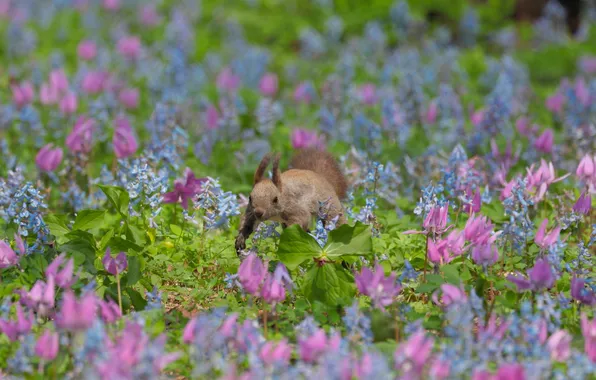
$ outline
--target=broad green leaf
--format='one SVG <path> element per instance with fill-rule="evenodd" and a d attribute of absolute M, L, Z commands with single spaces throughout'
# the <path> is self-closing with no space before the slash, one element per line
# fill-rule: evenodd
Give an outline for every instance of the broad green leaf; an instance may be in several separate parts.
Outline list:
<path fill-rule="evenodd" d="M 87 230 L 97 228 L 102 226 L 104 222 L 105 210 L 83 210 L 78 213 L 73 226 L 73 230 Z"/>
<path fill-rule="evenodd" d="M 127 280 L 127 286 L 131 286 L 137 283 L 141 277 L 141 267 L 139 258 L 136 256 L 130 256 L 128 257 Z"/>
<path fill-rule="evenodd" d="M 354 283 L 349 281 L 350 274 L 340 265 L 336 265 L 328 264 L 320 265 L 314 264 L 307 273 L 302 286 L 303 294 L 312 302 L 319 301 L 327 305 L 338 305 L 342 299 L 352 297 L 355 292 Z"/>
<path fill-rule="evenodd" d="M 277 252 L 279 258 L 286 266 L 290 270 L 296 269 L 301 263 L 318 256 L 322 253 L 321 248 L 314 238 L 297 225 L 292 225 L 284 230 L 280 238 L 279 246 Z"/>
<path fill-rule="evenodd" d="M 58 250 L 61 252 L 71 253 L 75 255 L 77 254 L 81 254 L 85 256 L 85 260 L 84 265 L 85 269 L 92 274 L 95 274 L 97 271 L 94 264 L 95 258 L 95 245 L 86 239 L 78 237 L 60 246 Z"/>
<path fill-rule="evenodd" d="M 61 237 L 70 232 L 70 230 L 65 223 L 62 218 L 57 215 L 50 214 L 46 216 L 45 215 L 44 220 L 49 228 L 51 234 L 57 237 Z"/>
<path fill-rule="evenodd" d="M 127 238 L 132 241 L 136 244 L 144 245 L 146 239 L 145 238 L 146 235 L 143 230 L 142 230 L 136 226 L 135 225 L 127 224 L 126 233 Z"/>
<path fill-rule="evenodd" d="M 138 252 L 142 251 L 142 247 L 129 240 L 126 240 L 119 237 L 112 237 L 109 241 L 106 247 L 108 247 L 115 253 L 122 251 L 127 252 L 125 251 L 132 250 Z"/>
<path fill-rule="evenodd" d="M 128 215 L 129 195 L 127 191 L 121 187 L 113 186 L 99 185 L 100 189 L 104 192 L 110 202 L 121 215 L 127 219 Z"/>
<path fill-rule="evenodd" d="M 357 222 L 353 227 L 345 224 L 334 230 L 329 233 L 328 243 L 323 250 L 324 255 L 332 259 L 347 256 L 368 255 L 372 253 L 372 237 L 370 227 L 367 225 Z"/>
<path fill-rule="evenodd" d="M 135 309 L 135 311 L 140 311 L 144 309 L 147 303 L 147 302 L 142 296 L 139 292 L 131 288 L 126 288 L 125 290 L 128 295 L 130 298 L 131 302 Z"/>
<path fill-rule="evenodd" d="M 177 236 L 181 236 L 182 232 L 182 228 L 179 226 L 174 224 L 170 224 L 170 229 L 173 235 Z"/>
<path fill-rule="evenodd" d="M 110 241 L 114 235 L 115 232 L 113 228 L 111 228 L 103 235 L 99 243 L 99 250 L 101 251 L 105 251 Z"/>

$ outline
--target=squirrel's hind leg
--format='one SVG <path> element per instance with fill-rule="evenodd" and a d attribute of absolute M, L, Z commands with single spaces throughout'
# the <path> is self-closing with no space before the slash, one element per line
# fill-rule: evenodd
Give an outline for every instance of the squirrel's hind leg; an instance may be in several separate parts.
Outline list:
<path fill-rule="evenodd" d="M 283 226 L 286 227 L 296 224 L 300 225 L 305 231 L 309 232 L 310 223 L 312 216 L 308 210 L 304 209 L 296 209 L 291 211 L 292 213 L 288 215 L 284 215 L 284 219 Z"/>

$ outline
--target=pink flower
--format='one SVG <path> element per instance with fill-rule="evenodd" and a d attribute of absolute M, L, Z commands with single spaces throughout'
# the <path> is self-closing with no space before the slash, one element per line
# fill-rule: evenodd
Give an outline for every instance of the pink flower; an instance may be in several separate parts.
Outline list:
<path fill-rule="evenodd" d="M 47 284 L 40 280 L 35 283 L 29 292 L 22 290 L 20 292 L 21 296 L 20 303 L 37 311 L 38 315 L 44 316 L 48 315 L 50 311 L 54 308 L 55 302 L 55 285 L 54 276 L 49 276 Z"/>
<path fill-rule="evenodd" d="M 450 362 L 442 359 L 435 358 L 432 363 L 429 372 L 430 378 L 440 380 L 448 378 L 450 373 Z"/>
<path fill-rule="evenodd" d="M 476 127 L 476 128 L 480 126 L 484 119 L 484 111 L 483 109 L 479 109 L 472 113 L 472 114 L 470 117 L 470 119 L 474 127 Z"/>
<path fill-rule="evenodd" d="M 307 363 L 312 363 L 314 362 L 331 347 L 332 343 L 331 339 L 328 338 L 323 329 L 317 329 L 312 335 L 306 338 L 299 338 L 298 343 L 299 349 L 299 353 L 302 360 Z"/>
<path fill-rule="evenodd" d="M 576 174 L 580 180 L 582 180 L 586 182 L 590 182 L 595 181 L 596 177 L 596 157 L 594 158 L 586 154 L 581 160 L 576 171 Z"/>
<path fill-rule="evenodd" d="M 96 57 L 97 53 L 97 48 L 96 43 L 90 40 L 84 40 L 86 41 L 81 41 L 77 47 L 77 53 L 80 58 L 88 61 L 92 60 Z"/>
<path fill-rule="evenodd" d="M 71 132 L 66 139 L 66 145 L 72 152 L 77 153 L 77 152 L 88 153 L 91 151 L 91 147 L 93 134 L 93 131 L 95 124 L 94 120 L 90 118 L 84 116 L 80 116 L 76 122 Z"/>
<path fill-rule="evenodd" d="M 73 276 L 74 272 L 74 261 L 71 257 L 64 265 L 65 254 L 63 253 L 55 258 L 46 269 L 45 272 L 46 277 L 55 279 L 56 285 L 61 288 L 65 289 L 69 288 L 73 285 L 76 280 Z"/>
<path fill-rule="evenodd" d="M 239 87 L 240 83 L 240 78 L 234 74 L 230 68 L 224 68 L 218 75 L 216 79 L 216 84 L 217 88 L 221 91 L 228 92 L 234 92 Z"/>
<path fill-rule="evenodd" d="M 266 268 L 260 259 L 255 253 L 251 253 L 243 260 L 238 270 L 238 279 L 244 289 L 247 293 L 257 296 L 262 283 L 266 276 L 267 272 Z"/>
<path fill-rule="evenodd" d="M 233 337 L 238 329 L 237 318 L 238 320 L 238 315 L 237 313 L 233 313 L 227 317 L 221 325 L 219 329 L 219 331 L 224 337 L 228 338 Z M 250 323 L 249 321 L 245 321 L 245 323 Z"/>
<path fill-rule="evenodd" d="M 561 227 L 557 227 L 553 229 L 550 233 L 546 234 L 546 228 L 548 224 L 548 219 L 544 219 L 539 228 L 535 236 L 535 243 L 543 250 L 547 249 L 558 241 L 561 229 Z"/>
<path fill-rule="evenodd" d="M 447 307 L 453 304 L 463 303 L 467 302 L 467 296 L 463 287 L 463 286 L 458 287 L 451 284 L 446 283 L 442 284 L 440 288 L 441 298 L 438 298 L 439 290 L 435 291 L 432 296 L 433 302 L 438 305 Z"/>
<path fill-rule="evenodd" d="M 186 168 L 184 174 L 184 178 L 174 180 L 174 190 L 164 194 L 162 202 L 167 204 L 176 203 L 180 203 L 183 208 L 187 210 L 189 201 L 196 195 L 202 191 L 202 184 L 208 179 L 204 178 L 196 178 L 193 172 L 188 168 Z"/>
<path fill-rule="evenodd" d="M 27 81 L 19 85 L 11 85 L 13 101 L 16 105 L 16 106 L 20 108 L 32 102 L 34 98 L 34 89 L 32 83 Z"/>
<path fill-rule="evenodd" d="M 482 203 L 481 198 L 480 190 L 477 188 L 472 197 L 471 190 L 471 189 L 466 190 L 466 195 L 469 200 L 471 197 L 471 203 L 465 203 L 462 208 L 464 212 L 469 214 L 471 213 L 475 213 L 480 212 Z"/>
<path fill-rule="evenodd" d="M 118 159 L 125 158 L 134 155 L 138 148 L 138 143 L 130 125 L 130 124 L 126 118 L 122 116 L 118 116 L 114 121 L 115 126 L 113 140 L 114 151 Z"/>
<path fill-rule="evenodd" d="M 139 104 L 139 93 L 138 89 L 134 88 L 125 88 L 120 91 L 118 98 L 121 104 L 126 108 L 130 109 L 134 109 L 138 108 Z"/>
<path fill-rule="evenodd" d="M 46 83 L 43 83 L 40 88 L 40 102 L 44 105 L 50 105 L 55 104 L 58 100 L 59 95 L 57 89 L 56 89 L 52 86 Z"/>
<path fill-rule="evenodd" d="M 583 191 L 577 201 L 573 207 L 573 211 L 579 214 L 588 215 L 590 214 L 591 210 L 592 199 L 591 198 L 591 194 L 584 192 Z"/>
<path fill-rule="evenodd" d="M 300 103 L 304 103 L 309 104 L 313 100 L 314 96 L 314 88 L 310 82 L 301 82 L 296 88 L 293 95 L 295 102 Z"/>
<path fill-rule="evenodd" d="M 425 122 L 429 124 L 434 124 L 436 121 L 437 116 L 438 112 L 438 107 L 436 101 L 432 101 L 429 105 L 427 110 L 424 116 Z"/>
<path fill-rule="evenodd" d="M 442 206 L 435 205 L 428 213 L 423 222 L 423 228 L 427 231 L 435 231 L 438 233 L 443 233 L 446 229 L 447 218 L 450 205 L 446 204 Z"/>
<path fill-rule="evenodd" d="M 60 100 L 59 107 L 62 113 L 67 114 L 72 114 L 76 112 L 78 104 L 76 94 L 73 92 L 69 92 L 64 95 L 64 97 Z"/>
<path fill-rule="evenodd" d="M 289 362 L 291 355 L 292 351 L 292 347 L 288 344 L 286 338 L 280 341 L 275 343 L 270 341 L 266 342 L 260 349 L 259 356 L 263 362 L 267 365 L 282 364 L 280 365 L 286 366 Z"/>
<path fill-rule="evenodd" d="M 26 253 L 26 248 L 25 243 L 19 234 L 15 233 L 14 235 L 15 241 L 15 245 L 17 248 L 20 254 L 22 255 Z"/>
<path fill-rule="evenodd" d="M 527 278 L 518 272 L 514 275 L 507 276 L 507 280 L 515 284 L 518 291 L 530 290 L 539 291 L 552 288 L 554 284 L 555 278 L 552 268 L 546 259 L 538 259 L 533 267 L 528 270 L 528 276 Z"/>
<path fill-rule="evenodd" d="M 190 318 L 188 322 L 183 331 L 183 341 L 184 343 L 189 344 L 193 342 L 195 338 L 195 333 L 197 326 L 197 319 L 195 318 Z"/>
<path fill-rule="evenodd" d="M 142 24 L 146 26 L 155 26 L 159 24 L 161 20 L 160 16 L 158 13 L 154 4 L 147 4 L 149 5 L 144 5 L 140 8 L 139 13 L 139 19 Z"/>
<path fill-rule="evenodd" d="M 97 300 L 95 294 L 91 292 L 87 292 L 78 302 L 72 291 L 68 290 L 64 294 L 60 312 L 55 317 L 55 323 L 58 328 L 73 331 L 82 330 L 86 330 L 91 327 L 96 316 Z"/>
<path fill-rule="evenodd" d="M 498 260 L 499 254 L 496 246 L 490 243 L 483 245 L 477 245 L 472 248 L 472 253 L 471 255 L 474 262 L 479 265 L 486 266 L 495 264 Z"/>
<path fill-rule="evenodd" d="M 49 80 L 50 86 L 54 88 L 58 93 L 64 93 L 68 90 L 69 86 L 67 77 L 63 70 L 64 69 L 56 69 L 51 72 L 49 76 Z"/>
<path fill-rule="evenodd" d="M 16 321 L 0 319 L 0 331 L 4 333 L 8 338 L 12 342 L 17 340 L 20 335 L 24 335 L 31 331 L 34 321 L 34 317 L 32 312 L 29 312 L 28 319 L 25 315 L 20 304 L 16 304 L 17 317 Z"/>
<path fill-rule="evenodd" d="M 534 190 L 535 192 L 534 200 L 537 202 L 543 199 L 550 184 L 558 182 L 570 175 L 569 173 L 556 179 L 554 168 L 552 162 L 548 163 L 542 158 L 540 167 L 534 172 L 532 172 L 534 165 L 527 169 L 527 175 L 526 179 L 528 184 L 528 188 Z"/>
<path fill-rule="evenodd" d="M 586 84 L 583 78 L 578 78 L 575 85 L 575 94 L 579 102 L 584 106 L 588 106 L 590 103 L 590 91 L 586 85 Z"/>
<path fill-rule="evenodd" d="M 581 70 L 587 74 L 592 74 L 596 73 L 596 56 L 584 56 L 580 58 L 579 62 L 579 66 Z"/>
<path fill-rule="evenodd" d="M 500 366 L 497 372 L 496 376 L 496 380 L 525 380 L 526 378 L 524 367 L 519 364 L 514 363 L 510 364 L 504 364 Z"/>
<path fill-rule="evenodd" d="M 266 303 L 273 304 L 285 301 L 286 294 L 285 289 L 282 283 L 278 280 L 272 274 L 268 273 L 267 274 L 261 288 L 261 296 Z"/>
<path fill-rule="evenodd" d="M 581 320 L 581 328 L 584 339 L 584 346 L 585 352 L 590 360 L 594 363 L 596 363 L 596 318 L 590 321 L 584 313 L 582 313 Z"/>
<path fill-rule="evenodd" d="M 120 0 L 103 0 L 103 5 L 104 9 L 112 11 L 116 11 L 116 10 L 120 9 L 121 3 L 120 5 Z"/>
<path fill-rule="evenodd" d="M 0 269 L 8 268 L 14 266 L 19 262 L 19 258 L 17 254 L 13 251 L 9 244 L 4 241 L 5 240 L 0 240 Z"/>
<path fill-rule="evenodd" d="M 530 124 L 530 122 L 529 118 L 524 116 L 525 117 L 519 117 L 516 121 L 515 126 L 517 131 L 522 135 L 526 137 L 530 136 L 531 132 L 531 129 L 529 128 Z"/>
<path fill-rule="evenodd" d="M 552 151 L 554 140 L 554 134 L 552 129 L 546 129 L 534 142 L 533 144 L 536 149 L 541 152 L 550 154 Z"/>
<path fill-rule="evenodd" d="M 324 145 L 325 146 L 323 137 L 318 135 L 315 131 L 308 130 L 308 129 L 297 128 L 292 131 L 291 136 L 291 144 L 294 149 L 300 149 L 309 148 L 324 149 Z"/>
<path fill-rule="evenodd" d="M 35 160 L 36 164 L 40 170 L 47 172 L 51 172 L 55 170 L 59 165 L 63 157 L 63 152 L 61 148 L 52 149 L 54 145 L 50 143 L 41 148 L 37 154 Z"/>
<path fill-rule="evenodd" d="M 375 85 L 371 83 L 368 83 L 361 86 L 358 90 L 358 96 L 360 100 L 363 104 L 371 106 L 377 103 L 377 98 L 376 89 Z"/>
<path fill-rule="evenodd" d="M 57 333 L 46 330 L 40 337 L 37 341 L 35 347 L 35 354 L 39 357 L 45 361 L 51 361 L 55 359 L 58 353 L 59 345 L 59 337 Z"/>
<path fill-rule="evenodd" d="M 563 107 L 565 100 L 564 95 L 558 92 L 554 94 L 547 98 L 546 102 L 546 106 L 550 111 L 554 113 L 559 114 L 563 111 Z"/>
<path fill-rule="evenodd" d="M 565 330 L 559 330 L 554 333 L 549 338 L 547 342 L 547 346 L 551 354 L 551 358 L 555 361 L 561 362 L 565 362 L 569 358 L 571 354 L 570 346 L 572 338 Z"/>
<path fill-rule="evenodd" d="M 103 321 L 108 324 L 114 323 L 116 321 L 121 318 L 122 315 L 118 304 L 111 300 L 106 301 L 100 300 L 98 302 L 100 315 Z"/>
<path fill-rule="evenodd" d="M 424 330 L 420 329 L 409 337 L 407 341 L 401 344 L 397 349 L 394 356 L 397 369 L 402 371 L 404 378 L 411 379 L 420 378 L 424 367 L 431 355 L 434 342 L 433 338 L 427 337 Z"/>
<path fill-rule="evenodd" d="M 259 90 L 263 96 L 272 97 L 277 93 L 278 87 L 278 78 L 276 74 L 272 73 L 266 73 L 261 79 L 259 85 Z"/>
<path fill-rule="evenodd" d="M 385 276 L 383 268 L 378 262 L 375 266 L 374 271 L 372 271 L 367 267 L 363 267 L 360 273 L 355 273 L 355 282 L 360 293 L 369 296 L 375 307 L 383 310 L 394 302 L 396 297 L 402 289 L 400 284 L 396 280 L 396 274 L 392 272 L 389 276 Z"/>
<path fill-rule="evenodd" d="M 475 245 L 480 245 L 489 244 L 493 242 L 497 237 L 493 234 L 493 229 L 494 227 L 490 220 L 485 216 L 478 215 L 472 215 L 466 223 L 464 230 L 464 235 L 466 239 L 470 242 Z"/>
<path fill-rule="evenodd" d="M 104 72 L 98 71 L 90 71 L 85 74 L 82 80 L 82 88 L 85 93 L 90 94 L 97 94 L 103 91 L 108 80 L 108 74 Z"/>
<path fill-rule="evenodd" d="M 137 36 L 127 36 L 119 39 L 117 43 L 117 49 L 120 54 L 126 58 L 133 59 L 138 58 L 140 54 L 141 50 L 141 39 Z"/>
<path fill-rule="evenodd" d="M 107 272 L 115 276 L 120 274 L 127 268 L 128 264 L 126 255 L 124 252 L 120 252 L 115 258 L 112 257 L 110 247 L 106 251 L 104 256 L 102 260 L 102 263 Z"/>
<path fill-rule="evenodd" d="M 214 105 L 210 104 L 207 107 L 205 114 L 205 123 L 208 129 L 210 130 L 214 130 L 218 128 L 219 126 L 219 120 L 220 116 L 218 111 L 216 107 Z"/>

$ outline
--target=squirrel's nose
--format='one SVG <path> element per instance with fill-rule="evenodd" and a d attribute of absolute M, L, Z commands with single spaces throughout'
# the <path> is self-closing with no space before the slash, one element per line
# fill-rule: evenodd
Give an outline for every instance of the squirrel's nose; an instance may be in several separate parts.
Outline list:
<path fill-rule="evenodd" d="M 258 218 L 262 218 L 265 212 L 263 211 L 265 210 L 259 209 L 255 209 L 255 211 L 254 212 L 257 217 Z"/>

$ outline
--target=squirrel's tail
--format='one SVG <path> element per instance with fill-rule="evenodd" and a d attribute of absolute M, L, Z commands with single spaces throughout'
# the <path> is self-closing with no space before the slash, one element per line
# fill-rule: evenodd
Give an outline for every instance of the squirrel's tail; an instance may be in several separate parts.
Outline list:
<path fill-rule="evenodd" d="M 345 177 L 338 163 L 330 153 L 315 149 L 300 149 L 293 157 L 289 166 L 294 169 L 310 170 L 315 172 L 324 177 L 333 187 L 338 197 L 342 199 L 346 196 L 348 184 Z"/>

